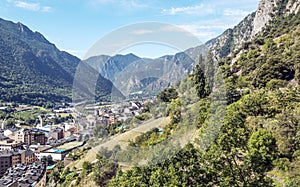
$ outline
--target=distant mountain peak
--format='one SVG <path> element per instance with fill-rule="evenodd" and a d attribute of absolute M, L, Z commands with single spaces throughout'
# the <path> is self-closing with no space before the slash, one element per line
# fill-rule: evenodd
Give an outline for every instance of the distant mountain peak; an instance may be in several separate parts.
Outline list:
<path fill-rule="evenodd" d="M 19 30 L 22 32 L 24 32 L 24 28 L 22 23 L 21 22 L 17 22 L 18 27 L 19 25 Z"/>

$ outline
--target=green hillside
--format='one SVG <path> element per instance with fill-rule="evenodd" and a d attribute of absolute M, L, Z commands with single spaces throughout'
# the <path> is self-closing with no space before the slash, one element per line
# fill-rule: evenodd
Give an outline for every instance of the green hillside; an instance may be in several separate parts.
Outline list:
<path fill-rule="evenodd" d="M 55 46 L 45 39 L 43 35 L 37 32 L 33 32 L 27 27 L 20 23 L 15 23 L 1 19 L 0 20 L 0 93 L 2 101 L 24 103 L 38 105 L 51 106 L 55 103 L 67 102 L 71 102 L 71 96 L 74 76 L 78 65 L 80 63 L 80 59 L 65 52 L 58 50 Z M 99 76 L 98 85 L 96 91 L 97 95 L 97 99 L 102 100 L 108 99 L 113 88 L 113 84 L 110 81 Z M 92 68 L 86 65 L 87 72 L 91 74 L 95 74 L 99 73 Z"/>
<path fill-rule="evenodd" d="M 98 152 L 97 161 L 92 163 L 87 161 L 82 164 L 82 170 L 80 174 L 72 178 L 65 179 L 63 174 L 56 178 L 51 176 L 52 181 L 62 180 L 58 184 L 62 186 L 85 186 L 91 184 L 101 186 L 193 186 L 257 186 L 261 187 L 276 186 L 296 187 L 300 186 L 300 92 L 299 88 L 300 30 L 300 13 L 293 14 L 299 5 L 299 1 L 287 0 L 266 1 L 262 0 L 258 11 L 250 15 L 233 30 L 227 30 L 217 40 L 217 45 L 209 51 L 203 59 L 201 54 L 193 73 L 186 77 L 178 84 L 163 91 L 153 103 L 149 105 L 147 111 L 155 116 L 159 114 L 170 117 L 170 122 L 161 129 L 153 129 L 130 140 L 127 148 L 123 150 L 117 146 L 110 150 L 103 150 Z M 269 23 L 259 32 L 254 35 L 244 35 L 244 40 L 234 43 L 241 37 L 235 37 L 234 32 L 252 31 L 257 15 L 272 17 Z M 180 135 L 191 141 L 178 151 L 178 144 L 171 145 Z M 124 160 L 133 163 L 130 167 L 122 168 L 121 164 Z M 262 6 L 267 2 L 274 2 L 274 9 Z M 139 160 L 149 162 L 141 167 Z M 264 11 L 272 13 L 268 15 L 263 15 Z M 191 129 L 195 134 L 186 133 Z M 76 171 L 76 168 L 68 168 L 68 170 Z"/>
<path fill-rule="evenodd" d="M 228 94 L 228 104 L 222 127 L 218 134 L 217 139 L 210 145 L 206 151 L 199 149 L 197 142 L 188 145 L 174 156 L 159 164 L 155 165 L 136 168 L 120 173 L 110 181 L 109 186 L 284 186 L 300 186 L 300 126 L 300 96 L 298 84 L 299 80 L 300 39 L 299 12 L 297 15 L 279 16 L 270 23 L 263 32 L 227 58 L 218 61 L 219 68 L 222 72 L 226 83 Z M 201 137 L 206 137 L 203 133 L 210 133 L 205 130 L 209 117 L 201 108 L 199 116 L 205 116 L 205 119 L 199 117 L 198 121 L 200 128 L 199 140 L 201 143 Z"/>

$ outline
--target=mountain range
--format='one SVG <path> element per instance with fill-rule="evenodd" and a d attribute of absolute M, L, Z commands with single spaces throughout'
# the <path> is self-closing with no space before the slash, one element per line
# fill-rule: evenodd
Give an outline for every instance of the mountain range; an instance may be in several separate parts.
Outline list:
<path fill-rule="evenodd" d="M 66 52 L 58 50 L 55 45 L 49 42 L 43 35 L 38 32 L 33 32 L 26 26 L 21 23 L 15 23 L 1 19 L 0 20 L 0 93 L 2 101 L 10 101 L 40 105 L 50 105 L 59 102 L 71 102 L 72 90 L 73 82 L 77 67 L 80 63 L 80 59 Z M 103 97 L 100 98 L 104 100 L 110 97 L 111 90 L 116 90 L 111 82 L 100 75 L 98 80 L 102 85 L 97 87 L 96 91 Z M 91 74 L 98 74 L 93 69 L 86 65 L 86 70 Z M 86 94 L 93 94 L 91 93 L 83 93 Z"/>
<path fill-rule="evenodd" d="M 204 44 L 173 55 L 169 55 L 154 59 L 149 59 L 137 57 L 133 54 L 111 56 L 102 55 L 94 57 L 91 57 L 84 61 L 100 72 L 101 75 L 112 81 L 117 88 L 125 95 L 127 96 L 133 93 L 141 92 L 145 95 L 156 95 L 165 88 L 178 82 L 189 73 L 191 73 L 199 60 L 200 53 L 204 59 L 206 59 L 207 63 L 213 63 L 230 54 L 240 47 L 246 42 L 254 38 L 264 27 L 268 23 L 275 17 L 274 14 L 279 11 L 280 0 L 276 0 L 274 1 L 261 1 L 258 10 L 248 15 L 237 25 L 233 28 L 230 28 L 225 31 L 219 36 L 210 40 Z M 286 2 L 286 7 L 280 7 L 283 9 L 285 14 L 291 14 L 297 12 L 299 9 L 299 4 L 290 1 Z"/>
<path fill-rule="evenodd" d="M 265 26 L 268 23 L 274 19 L 277 11 L 287 15 L 296 13 L 299 9 L 299 3 L 291 0 L 286 1 L 283 8 L 281 0 L 268 1 L 264 0 L 260 2 L 258 10 L 248 15 L 237 25 L 233 28 L 228 29 L 219 36 L 210 40 L 204 44 L 173 55 L 168 55 L 155 59 L 141 58 L 133 54 L 121 55 L 117 55 L 112 57 L 104 55 L 92 57 L 83 61 L 63 51 L 58 50 L 55 45 L 51 43 L 40 33 L 31 31 L 30 29 L 21 23 L 15 23 L 0 19 L 0 62 L 1 66 L 0 73 L 0 88 L 1 100 L 6 101 L 15 101 L 25 103 L 29 103 L 42 104 L 56 102 L 70 102 L 74 77 L 78 65 L 83 64 L 89 74 L 94 75 L 100 73 L 96 90 L 96 96 L 97 100 L 107 100 L 111 95 L 112 91 L 120 97 L 127 96 L 134 93 L 143 93 L 143 95 L 155 95 L 170 85 L 175 84 L 180 81 L 183 77 L 192 72 L 199 59 L 200 53 L 208 65 L 211 64 L 233 53 L 243 45 L 255 37 Z M 86 89 L 84 83 L 80 83 L 76 86 L 84 91 L 83 95 L 87 95 L 94 96 L 91 88 Z"/>
<path fill-rule="evenodd" d="M 156 95 L 165 88 L 180 81 L 187 73 L 192 71 L 195 61 L 185 53 L 184 52 L 174 55 L 168 55 L 158 58 L 154 59 L 146 58 L 140 58 L 133 54 L 121 55 L 117 55 L 112 57 L 103 55 L 95 57 L 92 57 L 83 61 L 95 68 L 103 76 L 108 79 L 112 81 L 117 88 L 125 95 L 128 96 L 134 93 L 141 92 L 143 96 L 152 96 Z"/>

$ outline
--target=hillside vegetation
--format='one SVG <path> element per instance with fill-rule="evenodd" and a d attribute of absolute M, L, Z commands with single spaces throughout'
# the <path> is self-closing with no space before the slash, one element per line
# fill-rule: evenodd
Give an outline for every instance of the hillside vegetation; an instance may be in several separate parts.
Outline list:
<path fill-rule="evenodd" d="M 124 150 L 116 146 L 113 150 L 99 152 L 95 164 L 87 161 L 82 164 L 83 169 L 79 177 L 71 178 L 72 184 L 64 181 L 63 186 L 84 186 L 89 179 L 93 179 L 94 185 L 115 187 L 116 186 L 220 186 L 277 186 L 296 187 L 300 186 L 300 92 L 299 88 L 300 30 L 299 22 L 300 14 L 285 14 L 287 3 L 299 3 L 299 1 L 292 1 L 279 0 L 275 1 L 261 1 L 261 5 L 268 2 L 276 3 L 276 9 L 267 16 L 272 18 L 266 27 L 255 35 L 248 38 L 241 44 L 234 44 L 233 36 L 228 38 L 224 37 L 222 48 L 212 48 L 204 58 L 200 55 L 198 63 L 192 73 L 175 86 L 165 89 L 157 98 L 147 111 L 155 116 L 159 113 L 170 118 L 170 122 L 161 129 L 153 129 L 136 137 L 128 143 L 131 145 Z M 139 163 L 125 171 L 117 163 L 125 157 L 132 162 L 138 157 L 148 161 L 148 165 L 140 166 Z M 191 141 L 180 149 L 176 146 L 159 147 L 175 140 L 179 135 L 184 135 Z M 184 134 L 188 129 L 192 130 L 197 135 Z M 153 150 L 154 155 L 146 154 L 146 149 Z M 243 27 L 235 28 L 235 32 L 242 31 Z M 227 30 L 225 33 L 233 34 L 233 31 Z M 246 20 L 252 20 L 253 13 Z M 247 30 L 252 30 L 248 24 Z M 222 43 L 219 37 L 218 44 Z M 216 51 L 220 53 L 215 57 Z M 169 151 L 169 156 L 164 154 Z"/>
<path fill-rule="evenodd" d="M 299 81 L 299 49 L 300 39 L 299 12 L 297 15 L 279 16 L 270 23 L 268 27 L 251 41 L 246 43 L 228 57 L 218 61 L 219 69 L 222 73 L 226 83 L 228 104 L 221 128 L 216 138 L 206 151 L 201 150 L 197 141 L 188 145 L 174 156 L 156 165 L 141 167 L 119 173 L 110 182 L 108 186 L 277 186 L 300 186 L 300 129 L 299 125 L 300 121 L 300 94 L 298 85 Z M 200 130 L 199 139 L 200 143 L 206 128 L 209 117 L 207 104 L 200 108 L 198 119 Z M 196 88 L 205 88 L 202 81 L 197 81 Z M 201 66 L 205 66 L 206 60 Z M 201 89 L 199 93 L 204 93 Z"/>
<path fill-rule="evenodd" d="M 0 20 L 0 94 L 1 96 L 0 101 L 23 103 L 51 107 L 56 103 L 71 102 L 71 97 L 73 82 L 77 66 L 80 62 L 80 59 L 56 48 L 55 45 L 46 40 L 44 36 L 40 33 L 31 31 L 30 29 L 21 23 L 15 23 L 1 19 Z M 110 99 L 109 97 L 112 91 L 115 90 L 116 95 L 122 96 L 114 87 L 110 81 L 100 76 L 99 76 L 96 88 L 96 99 L 101 100 Z M 94 69 L 86 65 L 86 74 L 99 74 Z"/>

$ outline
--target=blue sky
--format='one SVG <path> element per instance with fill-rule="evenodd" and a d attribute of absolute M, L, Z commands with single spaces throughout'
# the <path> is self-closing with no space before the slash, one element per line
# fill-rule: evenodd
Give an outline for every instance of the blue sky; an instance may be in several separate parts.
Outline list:
<path fill-rule="evenodd" d="M 26 25 L 32 30 L 41 32 L 48 40 L 56 45 L 60 50 L 64 50 L 81 58 L 94 43 L 107 34 L 123 26 L 136 23 L 152 21 L 167 23 L 176 25 L 192 33 L 199 38 L 202 43 L 220 34 L 226 29 L 235 25 L 240 21 L 248 14 L 256 10 L 258 6 L 259 0 L 228 0 L 224 1 L 216 0 L 200 0 L 196 1 L 192 0 L 165 0 L 167 1 L 158 0 L 66 0 L 0 0 L 0 17 L 9 20 L 16 22 L 21 22 Z M 174 50 L 167 47 L 150 45 L 145 44 L 127 49 L 120 53 L 125 53 L 132 52 L 145 57 L 157 57 L 169 53 L 174 53 Z"/>

